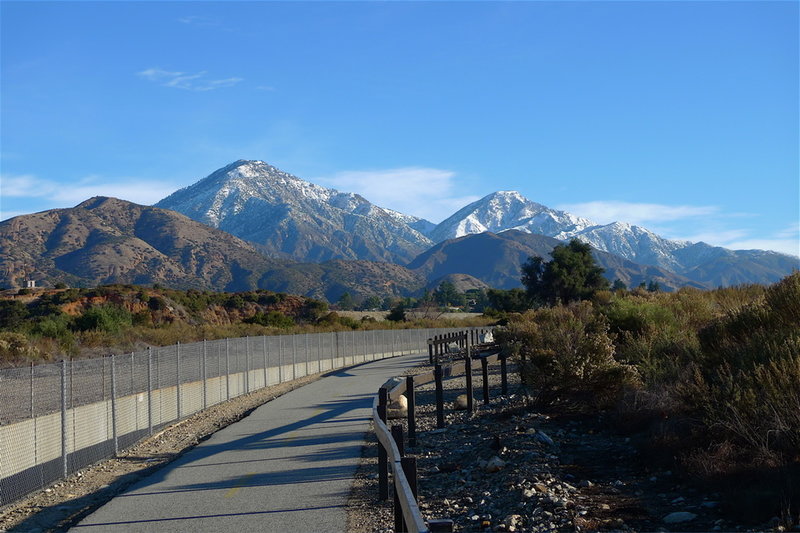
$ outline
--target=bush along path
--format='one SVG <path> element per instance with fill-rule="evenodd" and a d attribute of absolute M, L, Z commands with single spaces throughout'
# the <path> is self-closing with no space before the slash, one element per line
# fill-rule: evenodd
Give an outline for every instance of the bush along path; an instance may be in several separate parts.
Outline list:
<path fill-rule="evenodd" d="M 418 445 L 405 451 L 418 459 L 419 507 L 426 518 L 452 518 L 455 531 L 781 531 L 778 516 L 766 523 L 748 524 L 733 521 L 731 510 L 720 503 L 719 494 L 691 484 L 686 476 L 645 460 L 636 438 L 615 433 L 602 415 L 561 415 L 532 408 L 515 372 L 510 372 L 511 385 L 508 396 L 499 396 L 499 368 L 490 373 L 492 399 L 489 405 L 481 405 L 481 374 L 475 376 L 475 412 L 471 414 L 457 408 L 457 398 L 466 390 L 463 376 L 445 381 L 446 428 L 436 429 L 433 383 L 416 389 Z M 393 526 L 391 503 L 377 501 L 377 446 L 373 438 L 364 448 L 362 463 L 350 501 L 348 530 L 358 532 L 388 532 Z M 414 373 L 428 372 L 430 367 L 414 368 Z"/>

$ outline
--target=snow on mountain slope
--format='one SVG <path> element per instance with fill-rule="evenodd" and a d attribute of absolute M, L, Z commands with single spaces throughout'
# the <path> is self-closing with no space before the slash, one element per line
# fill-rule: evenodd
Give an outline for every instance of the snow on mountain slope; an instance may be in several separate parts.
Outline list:
<path fill-rule="evenodd" d="M 429 235 L 436 242 L 488 231 L 497 233 L 509 230 L 516 230 L 566 240 L 577 238 L 602 251 L 608 252 L 639 264 L 656 266 L 713 286 L 747 282 L 764 283 L 774 282 L 800 266 L 798 258 L 772 252 L 755 251 L 733 251 L 705 244 L 666 239 L 644 228 L 623 222 L 600 225 L 589 220 L 530 201 L 515 191 L 499 191 L 491 194 L 463 208 L 437 226 Z"/>
<path fill-rule="evenodd" d="M 341 192 L 307 182 L 261 161 L 240 160 L 217 171 L 194 184 L 178 191 L 158 202 L 157 206 L 171 209 L 260 245 L 264 251 L 306 261 L 322 261 L 335 258 L 381 260 L 402 263 L 407 262 L 432 244 L 430 240 L 392 212 L 373 205 L 358 194 Z"/>
<path fill-rule="evenodd" d="M 561 233 L 575 232 L 594 225 L 591 221 L 560 211 L 556 211 L 529 200 L 516 191 L 500 191 L 491 194 L 463 208 L 439 224 L 431 234 L 431 238 L 436 242 L 486 231 L 497 232 L 512 229 L 555 237 Z"/>

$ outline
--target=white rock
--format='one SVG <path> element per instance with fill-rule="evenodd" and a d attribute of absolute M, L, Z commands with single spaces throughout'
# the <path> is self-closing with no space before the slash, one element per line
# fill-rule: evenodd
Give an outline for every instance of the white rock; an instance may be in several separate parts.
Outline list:
<path fill-rule="evenodd" d="M 468 402 L 467 401 L 468 399 L 466 394 L 461 394 L 456 398 L 455 403 L 455 408 L 458 410 L 466 410 L 468 406 Z"/>
<path fill-rule="evenodd" d="M 408 403 L 407 399 L 405 395 L 401 395 L 387 406 L 387 417 L 390 419 L 397 419 L 406 417 L 408 414 Z"/>
<path fill-rule="evenodd" d="M 695 514 L 690 512 L 684 511 L 674 512 L 667 515 L 663 518 L 663 522 L 669 524 L 674 524 L 686 522 L 694 520 L 698 516 Z"/>

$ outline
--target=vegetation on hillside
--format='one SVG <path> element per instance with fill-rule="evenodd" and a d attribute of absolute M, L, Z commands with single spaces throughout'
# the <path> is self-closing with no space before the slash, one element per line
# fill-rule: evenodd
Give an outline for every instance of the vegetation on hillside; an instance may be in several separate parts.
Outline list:
<path fill-rule="evenodd" d="M 0 298 L 0 366 L 10 366 L 55 360 L 65 357 L 90 357 L 141 349 L 145 347 L 228 337 L 331 331 L 346 329 L 429 327 L 451 325 L 439 314 L 408 321 L 406 315 L 394 316 L 395 321 L 377 323 L 374 319 L 357 320 L 331 311 L 327 303 L 318 300 L 264 290 L 231 293 L 210 291 L 169 289 L 159 286 L 109 285 L 93 288 L 23 289 L 6 291 Z M 402 305 L 404 309 L 414 307 L 418 302 L 404 299 L 388 300 L 367 299 L 366 303 L 389 309 Z M 487 320 L 479 320 L 475 325 L 485 325 Z"/>
<path fill-rule="evenodd" d="M 715 485 L 716 490 L 727 491 L 729 510 L 740 518 L 764 521 L 778 515 L 787 527 L 800 523 L 800 271 L 771 286 L 751 285 L 707 291 L 686 288 L 670 294 L 642 288 L 631 290 L 594 290 L 568 304 L 562 302 L 521 313 L 509 313 L 507 327 L 496 335 L 506 350 L 519 360 L 521 373 L 537 406 L 590 414 L 602 413 L 621 430 L 640 437 L 653 460 L 678 461 L 674 467 Z"/>

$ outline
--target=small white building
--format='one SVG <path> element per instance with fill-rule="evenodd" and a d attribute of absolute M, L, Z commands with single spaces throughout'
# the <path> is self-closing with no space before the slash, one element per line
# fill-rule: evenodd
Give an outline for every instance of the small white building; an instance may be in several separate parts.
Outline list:
<path fill-rule="evenodd" d="M 36 280 L 26 280 L 26 288 L 36 288 Z"/>

